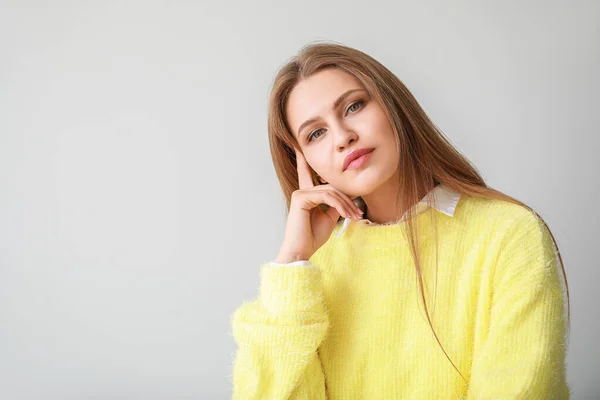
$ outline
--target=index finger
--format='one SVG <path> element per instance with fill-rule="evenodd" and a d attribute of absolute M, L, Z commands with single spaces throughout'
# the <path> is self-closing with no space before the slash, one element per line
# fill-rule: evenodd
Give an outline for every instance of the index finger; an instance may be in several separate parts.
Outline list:
<path fill-rule="evenodd" d="M 311 173 L 310 168 L 307 162 L 300 151 L 296 149 L 294 149 L 296 153 L 297 168 L 299 185 L 299 189 L 306 189 L 314 186 Z"/>

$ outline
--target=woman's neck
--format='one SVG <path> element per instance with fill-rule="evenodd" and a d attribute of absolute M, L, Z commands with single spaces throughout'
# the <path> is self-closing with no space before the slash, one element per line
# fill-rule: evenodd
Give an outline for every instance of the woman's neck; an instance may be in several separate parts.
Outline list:
<path fill-rule="evenodd" d="M 388 224 L 398 222 L 412 205 L 402 207 L 397 203 L 398 199 L 398 185 L 383 185 L 375 191 L 361 197 L 366 206 L 366 211 L 363 217 L 376 224 Z M 424 187 L 418 195 L 417 203 L 424 197 L 431 188 Z"/>

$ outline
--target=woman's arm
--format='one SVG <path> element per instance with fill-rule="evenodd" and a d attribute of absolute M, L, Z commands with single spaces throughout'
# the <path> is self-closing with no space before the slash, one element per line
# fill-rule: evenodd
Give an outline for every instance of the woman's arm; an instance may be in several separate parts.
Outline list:
<path fill-rule="evenodd" d="M 515 224 L 499 257 L 494 277 L 494 289 L 487 338 L 479 348 L 475 349 L 469 385 L 469 399 L 509 399 L 548 400 L 569 398 L 569 389 L 567 384 L 565 363 L 567 343 L 566 297 L 563 292 L 563 283 L 559 263 L 550 234 L 535 214 L 529 214 Z"/>
<path fill-rule="evenodd" d="M 326 334 L 329 324 L 324 301 L 321 270 L 313 266 L 297 266 L 289 268 L 265 264 L 261 268 L 261 284 L 258 298 L 254 302 L 242 304 L 232 315 L 233 336 L 238 346 L 233 368 L 233 399 L 326 399 L 325 381 L 317 351 Z"/>

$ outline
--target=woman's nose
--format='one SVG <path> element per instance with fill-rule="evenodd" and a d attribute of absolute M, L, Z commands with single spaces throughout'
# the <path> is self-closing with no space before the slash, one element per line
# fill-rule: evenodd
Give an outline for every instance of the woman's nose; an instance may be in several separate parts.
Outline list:
<path fill-rule="evenodd" d="M 348 128 L 339 126 L 336 130 L 335 135 L 336 147 L 338 150 L 347 147 L 351 142 L 356 141 L 358 137 L 356 133 L 352 130 Z"/>

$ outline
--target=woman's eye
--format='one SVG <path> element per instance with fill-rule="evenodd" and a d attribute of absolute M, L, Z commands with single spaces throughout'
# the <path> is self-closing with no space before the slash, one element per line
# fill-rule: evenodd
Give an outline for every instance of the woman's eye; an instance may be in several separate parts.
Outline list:
<path fill-rule="evenodd" d="M 355 112 L 359 107 L 353 110 L 351 109 L 355 106 L 358 105 L 362 105 L 364 101 L 360 100 L 358 101 L 357 101 L 351 104 L 348 108 L 349 111 Z"/>
<path fill-rule="evenodd" d="M 308 141 L 310 142 L 314 137 L 315 134 L 323 130 L 321 129 L 319 129 L 315 131 L 310 135 L 309 136 Z"/>

